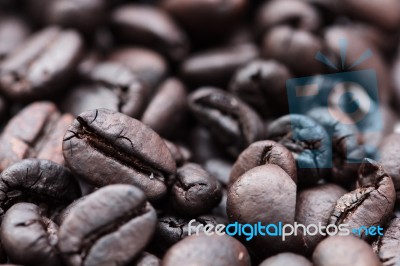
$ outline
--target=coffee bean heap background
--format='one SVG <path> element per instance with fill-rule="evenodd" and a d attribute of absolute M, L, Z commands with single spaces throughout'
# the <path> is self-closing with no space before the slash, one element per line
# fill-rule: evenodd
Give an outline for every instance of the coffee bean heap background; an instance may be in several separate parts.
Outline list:
<path fill-rule="evenodd" d="M 396 133 L 400 101 L 400 60 L 398 56 L 400 17 L 400 2 L 396 0 L 212 0 L 171 0 L 149 1 L 97 0 L 0 0 L 0 194 L 1 228 L 0 262 L 9 265 L 126 265 L 157 266 L 186 265 L 339 266 L 400 265 L 400 220 L 396 203 L 400 195 L 400 134 Z M 289 115 L 286 80 L 311 75 L 328 89 L 333 82 L 326 74 L 346 71 L 369 48 L 374 55 L 351 70 L 373 69 L 377 76 L 383 127 L 380 131 L 363 133 L 355 124 L 348 126 L 337 122 L 326 108 L 317 106 L 304 115 Z M 349 224 L 352 228 L 381 225 L 384 229 L 384 236 L 332 236 L 296 234 L 283 241 L 278 237 L 256 236 L 249 242 L 242 236 L 190 235 L 188 222 L 194 218 L 193 226 L 239 223 L 292 223 L 334 225 Z M 316 52 L 322 52 L 335 66 L 341 66 L 341 39 L 346 39 L 348 45 L 343 67 L 336 71 L 315 59 Z M 371 119 L 365 123 L 373 125 L 376 121 Z M 350 84 L 345 90 L 353 91 Z"/>

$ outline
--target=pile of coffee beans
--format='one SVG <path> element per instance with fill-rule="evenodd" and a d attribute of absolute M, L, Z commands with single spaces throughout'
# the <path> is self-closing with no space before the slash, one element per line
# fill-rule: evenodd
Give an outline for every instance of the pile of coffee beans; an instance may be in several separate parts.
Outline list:
<path fill-rule="evenodd" d="M 391 266 L 400 265 L 400 131 L 400 0 L 35 0 L 0 0 L 0 265 L 55 266 L 258 266 Z M 284 225 L 299 226 L 283 232 Z M 293 84 L 297 86 L 294 95 L 289 91 Z M 337 228 L 348 227 L 347 235 Z"/>

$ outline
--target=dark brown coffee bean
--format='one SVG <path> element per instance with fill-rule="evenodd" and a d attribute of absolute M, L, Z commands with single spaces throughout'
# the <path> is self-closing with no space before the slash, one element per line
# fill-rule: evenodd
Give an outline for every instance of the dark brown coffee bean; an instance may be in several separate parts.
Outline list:
<path fill-rule="evenodd" d="M 162 10 L 151 6 L 139 5 L 130 4 L 130 5 L 121 6 L 112 12 L 111 17 L 111 22 L 117 36 L 125 40 L 148 46 L 153 47 L 169 56 L 173 61 L 180 61 L 186 56 L 189 50 L 189 45 L 185 33 L 177 26 L 169 15 Z"/>
<path fill-rule="evenodd" d="M 38 206 L 30 203 L 18 203 L 9 209 L 5 215 L 2 221 L 0 234 L 2 243 L 11 261 L 16 263 L 20 263 L 24 265 L 42 265 L 47 266 L 62 265 L 61 259 L 59 257 L 56 247 L 58 240 L 58 226 L 52 221 L 42 215 Z"/>
<path fill-rule="evenodd" d="M 258 115 L 246 104 L 231 94 L 222 90 L 215 88 L 202 88 L 192 93 L 189 97 L 189 107 L 200 122 L 209 128 L 214 135 L 227 149 L 231 154 L 236 155 L 240 153 L 247 146 L 262 137 L 263 133 L 262 123 Z"/>
<path fill-rule="evenodd" d="M 243 266 L 250 265 L 250 257 L 245 247 L 238 241 L 236 239 L 226 235 L 215 235 L 209 236 L 201 234 L 188 237 L 171 247 L 165 255 L 163 259 L 163 266 L 188 265 L 208 265 L 231 266 Z"/>
<path fill-rule="evenodd" d="M 379 160 L 387 174 L 390 176 L 394 184 L 396 192 L 396 198 L 400 200 L 400 164 L 398 163 L 400 159 L 400 134 L 394 133 L 385 138 L 379 150 L 380 160 Z"/>
<path fill-rule="evenodd" d="M 189 139 L 190 145 L 190 149 L 192 152 L 193 157 L 193 161 L 198 163 L 203 164 L 211 158 L 223 158 L 225 154 L 224 155 L 224 150 L 221 144 L 214 138 L 212 133 L 205 127 L 197 125 L 191 132 Z"/>
<path fill-rule="evenodd" d="M 233 166 L 230 176 L 230 184 L 233 184 L 241 175 L 257 166 L 269 164 L 273 164 L 277 165 L 283 169 L 290 177 L 297 184 L 297 173 L 296 162 L 291 152 L 284 146 L 274 141 L 267 140 L 265 141 L 259 141 L 252 144 L 240 154 L 240 155 Z"/>
<path fill-rule="evenodd" d="M 154 255 L 147 252 L 142 252 L 139 256 L 139 258 L 135 260 L 135 262 L 129 265 L 134 266 L 160 266 L 161 264 L 161 260 L 157 257 Z"/>
<path fill-rule="evenodd" d="M 164 141 L 168 148 L 172 156 L 175 161 L 177 166 L 181 166 L 190 160 L 192 156 L 191 151 L 185 147 L 167 140 L 165 138 Z"/>
<path fill-rule="evenodd" d="M 65 159 L 72 172 L 81 177 L 90 184 L 97 186 L 103 186 L 118 183 L 132 184 L 142 189 L 150 200 L 158 200 L 166 194 L 166 181 L 170 175 L 174 174 L 176 170 L 176 165 L 164 141 L 152 130 L 140 122 L 123 114 L 105 109 L 96 109 L 79 115 L 68 130 L 63 140 L 63 151 Z"/>
<path fill-rule="evenodd" d="M 0 64 L 0 90 L 7 96 L 13 99 L 20 100 L 30 100 L 51 95 L 55 95 L 66 86 L 72 77 L 80 58 L 83 47 L 83 43 L 81 38 L 74 30 L 64 30 L 54 27 L 50 27 L 44 29 L 33 36 L 7 56 Z"/>
<path fill-rule="evenodd" d="M 67 264 L 70 265 L 107 265 L 115 264 L 124 265 L 136 257 L 142 251 L 149 241 L 154 231 L 157 219 L 155 211 L 151 205 L 147 202 L 144 193 L 138 188 L 128 185 L 110 185 L 96 191 L 80 202 L 71 211 L 65 219 L 59 230 L 59 242 L 58 247 Z"/>
<path fill-rule="evenodd" d="M 208 172 L 213 176 L 215 176 L 218 181 L 225 187 L 227 187 L 229 182 L 229 178 L 232 168 L 232 164 L 228 161 L 216 158 L 212 158 L 214 159 L 207 160 L 203 165 L 204 169 Z"/>
<path fill-rule="evenodd" d="M 386 229 L 383 236 L 379 237 L 378 241 L 375 242 L 373 246 L 375 251 L 379 257 L 381 262 L 383 266 L 394 266 L 400 263 L 400 258 L 399 246 L 400 236 L 400 218 L 394 218 L 389 224 Z"/>
<path fill-rule="evenodd" d="M 169 78 L 161 84 L 157 91 L 144 112 L 141 119 L 142 122 L 150 127 L 155 131 L 162 136 L 174 136 L 177 131 L 182 127 L 178 126 L 183 122 L 184 116 L 187 110 L 187 96 L 186 89 L 182 83 L 177 79 Z"/>
<path fill-rule="evenodd" d="M 190 217 L 195 217 L 208 212 L 220 202 L 222 195 L 221 186 L 215 177 L 212 176 L 199 165 L 192 163 L 188 163 L 178 169 L 176 180 L 171 191 L 171 202 L 174 209 L 179 215 Z"/>
<path fill-rule="evenodd" d="M 72 116 L 68 114 L 63 115 L 59 113 L 55 105 L 49 102 L 36 102 L 27 106 L 18 113 L 9 121 L 0 137 L 0 171 L 13 164 L 26 158 L 34 158 L 51 160 L 60 164 L 64 164 L 64 160 L 62 152 L 62 145 L 61 141 L 64 134 L 69 125 L 73 120 Z"/>
<path fill-rule="evenodd" d="M 344 224 L 348 224 L 350 228 L 359 228 L 363 226 L 369 227 L 378 225 L 383 226 L 391 216 L 396 198 L 395 189 L 390 176 L 386 173 L 381 165 L 370 159 L 364 159 L 359 171 L 358 184 L 358 188 L 344 195 L 338 200 L 334 209 L 331 215 L 329 223 L 337 225 Z M 360 234 L 361 238 L 369 240 L 373 238 L 374 236 L 363 230 Z"/>
<path fill-rule="evenodd" d="M 350 266 L 348 265 L 357 266 L 379 266 L 381 265 L 378 258 L 373 252 L 371 247 L 365 242 L 353 236 L 330 236 L 321 242 L 317 247 L 314 252 L 312 257 L 313 261 L 313 265 L 318 266 Z"/>
<path fill-rule="evenodd" d="M 13 15 L 0 13 L 0 61 L 4 58 L 18 46 L 24 41 L 25 41 L 28 36 L 30 32 L 30 29 L 26 22 L 21 18 L 17 16 Z"/>
<path fill-rule="evenodd" d="M 88 72 L 86 77 L 89 82 L 88 84 L 79 86 L 70 92 L 62 103 L 63 110 L 76 116 L 85 111 L 101 108 L 105 108 L 123 113 L 129 116 L 135 117 L 139 117 L 142 113 L 150 93 L 150 89 L 142 82 L 126 67 L 120 64 L 107 62 L 96 65 L 92 70 Z"/>
<path fill-rule="evenodd" d="M 312 266 L 312 264 L 309 260 L 304 257 L 303 256 L 292 253 L 285 252 L 271 257 L 263 261 L 259 266 L 280 266 L 284 265 L 297 266 Z"/>

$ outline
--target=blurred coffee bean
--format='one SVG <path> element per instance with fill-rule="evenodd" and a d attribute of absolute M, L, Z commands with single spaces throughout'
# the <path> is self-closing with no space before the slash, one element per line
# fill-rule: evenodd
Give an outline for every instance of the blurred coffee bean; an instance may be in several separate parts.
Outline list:
<path fill-rule="evenodd" d="M 331 184 L 324 184 L 309 188 L 301 191 L 297 197 L 296 210 L 296 220 L 297 222 L 306 226 L 313 224 L 318 225 L 319 223 L 323 226 L 327 226 L 329 221 L 330 216 L 335 206 L 338 199 L 344 195 L 347 191 L 337 185 Z M 311 255 L 318 243 L 326 237 L 318 233 L 314 235 L 309 234 L 303 236 L 306 244 L 307 254 Z"/>
<path fill-rule="evenodd" d="M 145 110 L 140 120 L 147 125 L 163 137 L 170 137 L 178 135 L 177 129 L 181 129 L 180 124 L 184 121 L 185 115 L 187 112 L 187 96 L 186 89 L 182 83 L 177 79 L 173 78 L 169 78 L 161 84 Z"/>
<path fill-rule="evenodd" d="M 53 221 L 42 215 L 38 206 L 30 203 L 18 203 L 11 207 L 4 216 L 2 221 L 0 234 L 2 243 L 11 261 L 25 265 L 41 265 L 45 266 L 62 265 L 62 263 L 56 248 L 58 241 L 58 227 Z"/>
<path fill-rule="evenodd" d="M 0 62 L 4 58 L 11 52 L 12 52 L 14 48 L 22 44 L 22 42 L 26 40 L 30 32 L 30 28 L 27 23 L 20 17 L 13 15 L 0 13 Z"/>
<path fill-rule="evenodd" d="M 168 148 L 158 134 L 137 120 L 120 113 L 105 109 L 97 109 L 82 113 L 75 120 L 65 134 L 63 144 L 63 151 L 66 162 L 74 174 L 81 177 L 90 184 L 97 186 L 105 186 L 110 184 L 121 183 L 132 184 L 142 189 L 151 201 L 160 200 L 166 193 L 166 183 L 169 176 L 175 173 L 176 165 Z"/>
<path fill-rule="evenodd" d="M 328 168 L 326 168 L 331 162 L 331 144 L 329 136 L 323 127 L 315 121 L 305 116 L 295 114 L 283 116 L 269 124 L 267 131 L 268 138 L 281 144 L 291 151 L 296 161 L 297 167 L 297 175 L 299 184 L 304 185 L 309 185 L 314 184 L 322 178 L 324 178 Z"/>
<path fill-rule="evenodd" d="M 254 59 L 258 57 L 259 53 L 258 48 L 252 44 L 242 44 L 231 46 L 218 48 L 204 51 L 193 54 L 182 63 L 180 72 L 184 81 L 191 85 L 192 89 L 198 86 L 226 86 L 231 77 L 237 69 Z"/>
<path fill-rule="evenodd" d="M 325 72 L 325 66 L 320 62 L 315 59 L 316 52 L 324 50 L 323 43 L 321 39 L 311 33 L 304 30 L 290 28 L 289 26 L 277 26 L 266 32 L 263 38 L 262 49 L 262 53 L 265 58 L 276 60 L 284 64 L 297 75 L 302 76 L 312 75 Z"/>
<path fill-rule="evenodd" d="M 214 138 L 212 134 L 206 127 L 201 126 L 197 126 L 192 129 L 189 137 L 190 147 L 191 152 L 192 150 L 193 157 L 193 161 L 203 165 L 210 158 L 224 158 L 224 152 L 223 148 Z"/>
<path fill-rule="evenodd" d="M 50 210 L 54 210 L 58 208 L 64 207 L 82 195 L 78 183 L 67 168 L 51 161 L 35 159 L 25 159 L 6 168 L 0 175 L 0 206 L 2 213 L 14 204 L 18 202 L 31 202 L 42 206 L 45 205 Z"/>
<path fill-rule="evenodd" d="M 302 256 L 293 253 L 285 252 L 284 252 L 277 255 L 271 257 L 263 261 L 259 266 L 280 266 L 284 265 L 297 266 L 312 266 L 312 264 L 309 260 Z"/>
<path fill-rule="evenodd" d="M 174 61 L 179 61 L 185 58 L 189 51 L 189 44 L 185 33 L 178 27 L 170 16 L 162 10 L 155 7 L 135 4 L 131 4 L 129 5 L 121 6 L 114 10 L 111 15 L 111 22 L 116 36 L 125 41 L 136 43 L 142 45 L 146 45 L 154 48 L 165 54 Z"/>
<path fill-rule="evenodd" d="M 58 249 L 68 265 L 104 265 L 117 264 L 122 265 L 126 264 L 136 257 L 140 253 L 150 240 L 156 225 L 157 217 L 154 209 L 146 200 L 145 194 L 138 188 L 128 185 L 110 185 L 96 191 L 80 202 L 70 212 L 60 227 Z"/>
<path fill-rule="evenodd" d="M 145 48 L 135 47 L 127 47 L 114 50 L 107 58 L 110 61 L 114 61 L 122 64 L 126 66 L 144 82 L 151 88 L 153 89 L 163 80 L 166 75 L 168 71 L 168 66 L 164 58 L 160 55 L 154 51 Z"/>
<path fill-rule="evenodd" d="M 276 142 L 268 140 L 263 141 L 259 141 L 252 144 L 241 153 L 236 161 L 233 166 L 230 176 L 230 184 L 232 184 L 241 176 L 246 172 L 258 166 L 263 165 L 274 164 L 278 166 L 284 170 L 295 183 L 297 183 L 297 173 L 296 162 L 291 152 L 284 146 Z"/>
<path fill-rule="evenodd" d="M 182 166 L 182 165 L 190 160 L 192 156 L 191 151 L 185 147 L 167 140 L 165 138 L 164 141 L 170 152 L 172 156 L 175 161 L 177 166 Z"/>
<path fill-rule="evenodd" d="M 350 266 L 348 265 L 357 266 L 379 266 L 381 265 L 377 256 L 373 252 L 371 247 L 365 242 L 353 236 L 330 236 L 321 242 L 317 247 L 314 252 L 312 257 L 313 265 L 318 266 Z"/>
<path fill-rule="evenodd" d="M 68 114 L 60 114 L 55 105 L 49 102 L 36 102 L 27 106 L 19 112 L 9 121 L 0 137 L 0 170 L 4 170 L 7 167 L 26 158 L 34 158 L 51 160 L 60 164 L 64 164 L 64 160 L 62 152 L 62 145 L 61 141 L 66 130 L 74 118 Z"/>
<path fill-rule="evenodd" d="M 19 46 L 0 63 L 0 89 L 6 96 L 16 100 L 29 101 L 40 98 L 48 98 L 55 95 L 61 90 L 70 82 L 80 58 L 83 47 L 83 43 L 81 37 L 74 30 L 62 30 L 56 27 L 50 27 L 44 29 L 30 37 L 28 40 Z"/>
<path fill-rule="evenodd" d="M 263 133 L 262 123 L 258 115 L 249 106 L 233 95 L 220 89 L 207 87 L 197 90 L 189 96 L 189 107 L 196 117 L 198 121 L 208 127 L 220 143 L 224 145 L 230 154 L 236 156 L 245 148 L 250 144 L 262 137 Z"/>
<path fill-rule="evenodd" d="M 232 78 L 230 82 L 229 90 L 258 111 L 258 112 L 265 117 L 270 117 L 274 115 L 280 115 L 288 113 L 288 103 L 286 89 L 286 80 L 291 79 L 291 74 L 287 68 L 281 63 L 271 60 L 254 60 L 249 63 L 238 70 Z"/>
<path fill-rule="evenodd" d="M 139 258 L 135 260 L 133 264 L 129 264 L 132 266 L 159 266 L 161 265 L 161 261 L 159 258 L 152 254 L 147 252 L 142 252 L 139 256 Z"/>
<path fill-rule="evenodd" d="M 217 179 L 206 171 L 199 165 L 192 163 L 187 163 L 178 169 L 176 179 L 171 190 L 171 203 L 175 211 L 182 216 L 191 217 L 195 217 L 208 212 L 220 202 L 222 196 L 221 187 Z"/>
<path fill-rule="evenodd" d="M 85 111 L 100 108 L 106 108 L 110 110 L 120 112 L 132 117 L 139 117 L 143 111 L 150 94 L 150 89 L 142 82 L 126 67 L 120 64 L 116 63 L 105 62 L 97 65 L 87 73 L 86 79 L 89 80 L 87 84 L 78 86 L 68 93 L 67 97 L 62 102 L 62 109 L 76 116 Z"/>
<path fill-rule="evenodd" d="M 188 265 L 208 265 L 231 266 L 250 266 L 250 257 L 245 247 L 236 239 L 227 235 L 216 235 L 216 234 L 209 236 L 201 234 L 188 237 L 171 247 L 165 255 L 163 259 L 163 266 Z"/>
<path fill-rule="evenodd" d="M 400 166 L 399 162 L 400 158 L 400 134 L 394 133 L 385 138 L 379 150 L 380 158 L 380 162 L 384 168 L 386 172 L 391 178 L 394 184 L 396 192 L 396 198 L 400 201 Z"/>
<path fill-rule="evenodd" d="M 383 266 L 394 266 L 400 263 L 400 258 L 399 251 L 400 244 L 399 246 L 400 236 L 400 218 L 394 218 L 389 224 L 385 231 L 383 236 L 379 238 L 377 242 L 373 246 L 382 263 Z"/>
<path fill-rule="evenodd" d="M 358 188 L 344 195 L 338 200 L 330 218 L 329 223 L 334 225 L 347 224 L 351 228 L 359 228 L 363 226 L 369 227 L 379 225 L 383 227 L 391 216 L 396 198 L 395 189 L 390 176 L 386 173 L 381 165 L 370 159 L 365 159 L 359 169 Z M 375 237 L 374 236 L 363 230 L 360 233 L 360 238 L 370 240 Z"/>
<path fill-rule="evenodd" d="M 232 164 L 225 160 L 220 159 L 216 158 L 213 158 L 206 161 L 203 166 L 205 170 L 211 174 L 213 176 L 225 187 L 227 186 L 229 182 L 229 178 L 232 167 Z"/>

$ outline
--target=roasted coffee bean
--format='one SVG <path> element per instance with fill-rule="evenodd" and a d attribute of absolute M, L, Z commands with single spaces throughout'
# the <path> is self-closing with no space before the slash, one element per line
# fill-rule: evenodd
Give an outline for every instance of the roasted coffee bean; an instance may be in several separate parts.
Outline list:
<path fill-rule="evenodd" d="M 298 194 L 296 205 L 296 221 L 301 224 L 307 226 L 311 224 L 327 226 L 332 212 L 338 199 L 344 195 L 347 191 L 337 185 L 331 184 L 324 184 L 303 190 Z M 307 254 L 311 254 L 319 242 L 322 241 L 325 236 L 318 233 L 314 235 L 308 234 L 303 236 L 306 244 Z"/>
<path fill-rule="evenodd" d="M 224 155 L 224 150 L 218 142 L 207 128 L 202 126 L 197 126 L 192 129 L 190 136 L 190 149 L 193 155 L 193 161 L 198 163 L 203 164 L 210 158 L 223 158 L 225 154 Z"/>
<path fill-rule="evenodd" d="M 360 134 L 354 122 L 341 111 L 330 108 L 315 108 L 308 113 L 307 115 L 315 120 L 325 128 L 332 142 L 332 166 L 331 175 L 332 181 L 344 185 L 356 180 L 357 176 L 357 172 L 363 158 L 365 158 L 365 152 L 360 139 Z M 337 117 L 340 117 L 340 121 L 338 121 Z"/>
<path fill-rule="evenodd" d="M 399 250 L 400 244 L 399 246 L 400 236 L 400 218 L 394 218 L 389 224 L 385 231 L 383 236 L 378 239 L 379 240 L 374 243 L 373 247 L 375 251 L 379 257 L 381 262 L 383 266 L 394 266 L 399 264 L 400 260 Z"/>
<path fill-rule="evenodd" d="M 0 60 L 7 56 L 15 47 L 20 45 L 29 35 L 30 29 L 26 22 L 21 18 L 17 16 L 13 15 L 0 13 Z"/>
<path fill-rule="evenodd" d="M 241 266 L 250 265 L 250 257 L 245 247 L 237 240 L 227 235 L 215 235 L 209 236 L 202 234 L 188 237 L 171 247 L 163 258 L 163 266 L 188 265 L 208 265 L 231 266 Z"/>
<path fill-rule="evenodd" d="M 297 184 L 297 173 L 296 162 L 293 156 L 289 150 L 285 146 L 273 141 L 267 140 L 265 141 L 259 141 L 252 144 L 240 154 L 238 158 L 234 164 L 230 176 L 230 184 L 233 184 L 241 175 L 255 167 L 262 165 L 273 164 L 277 165 L 283 169 L 290 177 Z"/>
<path fill-rule="evenodd" d="M 66 162 L 73 173 L 95 186 L 104 186 L 110 184 L 121 183 L 132 184 L 142 189 L 151 201 L 158 200 L 166 194 L 166 181 L 170 175 L 174 174 L 176 170 L 175 162 L 164 141 L 152 130 L 140 122 L 123 114 L 105 109 L 98 109 L 82 113 L 75 120 L 65 134 L 63 144 L 63 151 Z"/>
<path fill-rule="evenodd" d="M 161 260 L 157 257 L 154 255 L 147 252 L 142 252 L 139 256 L 139 258 L 135 260 L 136 261 L 132 264 L 129 265 L 133 266 L 160 266 L 161 264 Z"/>
<path fill-rule="evenodd" d="M 183 62 L 180 70 L 182 77 L 185 81 L 193 86 L 225 86 L 229 81 L 231 77 L 237 69 L 258 57 L 259 52 L 256 46 L 252 44 L 240 44 L 242 45 L 237 45 L 209 50 L 192 55 Z"/>
<path fill-rule="evenodd" d="M 326 168 L 331 160 L 331 146 L 329 136 L 323 127 L 313 120 L 305 116 L 296 114 L 283 116 L 269 124 L 267 131 L 268 138 L 277 142 L 283 145 L 291 151 L 297 163 L 297 175 L 299 184 L 306 185 L 315 184 L 319 179 L 323 178 L 327 168 Z"/>
<path fill-rule="evenodd" d="M 18 113 L 9 121 L 0 137 L 0 170 L 4 170 L 7 167 L 26 158 L 48 159 L 60 164 L 64 164 L 64 160 L 62 152 L 62 145 L 61 141 L 64 134 L 69 125 L 73 120 L 72 116 L 68 114 L 63 115 L 59 113 L 55 105 L 49 102 L 36 102 L 27 106 Z"/>
<path fill-rule="evenodd" d="M 273 115 L 280 115 L 288 113 L 288 109 L 286 87 L 286 80 L 292 77 L 286 66 L 273 60 L 258 60 L 260 59 L 252 61 L 238 70 L 231 80 L 229 90 L 241 99 L 253 107 L 261 114 L 265 117 L 270 117 Z"/>
<path fill-rule="evenodd" d="M 87 73 L 88 84 L 79 86 L 70 92 L 62 103 L 62 109 L 76 116 L 85 111 L 100 108 L 105 108 L 123 113 L 129 116 L 135 117 L 139 117 L 143 111 L 146 103 L 150 94 L 150 89 L 142 82 L 126 67 L 120 64 L 107 62 L 96 65 L 92 70 Z"/>
<path fill-rule="evenodd" d="M 318 266 L 350 266 L 348 265 L 357 266 L 379 266 L 381 265 L 378 258 L 373 252 L 371 247 L 365 242 L 353 236 L 330 236 L 321 242 L 316 248 L 314 252 L 312 257 L 313 265 Z"/>
<path fill-rule="evenodd" d="M 189 97 L 189 107 L 199 121 L 209 128 L 214 135 L 227 149 L 230 154 L 235 155 L 239 154 L 245 147 L 262 137 L 263 133 L 262 123 L 258 115 L 246 104 L 231 94 L 216 88 L 202 88 L 192 93 Z"/>
<path fill-rule="evenodd" d="M 29 0 L 27 4 L 32 17 L 40 24 L 45 25 L 57 24 L 69 28 L 75 28 L 88 34 L 92 33 L 99 25 L 105 22 L 106 1 L 102 0 L 92 0 L 88 1 L 70 0 Z"/>
<path fill-rule="evenodd" d="M 127 47 L 125 48 L 121 48 L 114 51 L 108 56 L 108 60 L 117 62 L 122 64 L 126 66 L 144 82 L 151 88 L 155 88 L 164 78 L 168 71 L 168 66 L 166 62 L 163 57 L 154 51 L 147 49 L 139 47 Z"/>
<path fill-rule="evenodd" d="M 338 200 L 334 209 L 332 212 L 329 223 L 337 225 L 344 224 L 348 224 L 350 228 L 360 228 L 362 225 L 368 227 L 378 225 L 385 225 L 392 214 L 396 197 L 394 186 L 390 176 L 386 173 L 381 165 L 370 159 L 364 159 L 359 171 L 358 184 L 358 188 L 344 195 Z M 369 241 L 374 236 L 364 231 L 360 232 L 360 237 Z"/>
<path fill-rule="evenodd" d="M 11 261 L 25 265 L 42 265 L 46 266 L 63 265 L 56 249 L 56 246 L 58 242 L 58 227 L 53 221 L 42 215 L 39 207 L 30 203 L 18 203 L 11 207 L 4 216 L 2 221 L 0 234 L 2 243 Z"/>
<path fill-rule="evenodd" d="M 152 99 L 141 117 L 141 121 L 162 136 L 174 136 L 177 129 L 182 128 L 178 125 L 184 121 L 184 116 L 187 110 L 187 94 L 184 85 L 178 80 L 173 78 L 169 78 L 161 84 L 156 93 Z"/>
<path fill-rule="evenodd" d="M 171 191 L 171 202 L 173 207 L 176 212 L 183 216 L 195 217 L 208 212 L 220 202 L 222 195 L 221 186 L 215 177 L 212 176 L 199 165 L 192 163 L 188 163 L 178 169 L 176 180 Z"/>
<path fill-rule="evenodd" d="M 177 166 L 182 166 L 182 165 L 190 160 L 192 156 L 191 151 L 185 147 L 175 143 L 169 141 L 165 139 L 164 140 L 164 141 L 170 152 L 172 156 L 175 161 Z"/>
<path fill-rule="evenodd" d="M 25 159 L 6 168 L 0 175 L 0 206 L 2 213 L 14 204 L 18 202 L 31 202 L 42 205 L 48 205 L 50 211 L 67 205 L 74 200 L 81 196 L 79 185 L 67 168 L 51 161 L 35 159 Z"/>
<path fill-rule="evenodd" d="M 400 134 L 394 133 L 385 138 L 379 150 L 380 162 L 384 168 L 385 172 L 390 176 L 394 184 L 396 192 L 396 197 L 399 201 L 400 197 L 400 164 L 398 163 L 400 159 Z"/>
<path fill-rule="evenodd" d="M 312 266 L 312 264 L 309 260 L 302 256 L 292 253 L 285 252 L 271 257 L 263 261 L 259 266 L 280 266 L 284 265 L 297 266 Z"/>
<path fill-rule="evenodd" d="M 215 158 L 206 161 L 203 166 L 205 170 L 211 174 L 213 176 L 225 187 L 227 186 L 229 182 L 229 178 L 232 167 L 232 164 L 225 160 Z"/>
<path fill-rule="evenodd" d="M 197 233 L 196 231 L 203 233 L 206 225 L 211 225 L 214 227 L 212 231 L 217 230 L 216 225 L 220 224 L 225 225 L 227 224 L 227 220 L 217 216 L 206 215 L 200 216 L 194 219 L 181 218 L 173 216 L 169 216 L 163 217 L 159 219 L 156 231 L 155 237 L 164 247 L 168 248 L 179 241 L 189 236 Z M 219 225 L 218 230 L 222 230 L 221 229 Z M 199 230 L 196 229 L 199 228 Z"/>
<path fill-rule="evenodd" d="M 152 47 L 166 54 L 170 58 L 175 61 L 179 61 L 186 57 L 186 56 L 189 51 L 189 44 L 185 33 L 178 27 L 170 16 L 162 10 L 151 6 L 130 4 L 130 5 L 121 6 L 112 12 L 111 17 L 111 21 L 115 34 L 122 39 L 135 43 Z"/>
<path fill-rule="evenodd" d="M 55 95 L 66 86 L 73 76 L 76 67 L 79 61 L 83 47 L 83 43 L 81 38 L 74 30 L 62 30 L 56 27 L 50 27 L 44 29 L 28 39 L 26 42 L 19 46 L 0 63 L 0 91 L 12 99 L 25 101 L 35 99 L 46 97 L 47 98 L 51 95 Z"/>
<path fill-rule="evenodd" d="M 268 59 L 274 59 L 284 64 L 297 75 L 302 76 L 310 75 L 325 72 L 325 66 L 314 58 L 317 52 L 323 50 L 323 44 L 321 39 L 311 33 L 304 30 L 290 28 L 289 26 L 279 26 L 273 28 L 265 34 L 263 38 L 262 51 L 263 56 Z M 303 62 L 300 65 L 299 62 Z"/>
<path fill-rule="evenodd" d="M 260 34 L 278 25 L 288 25 L 298 29 L 315 32 L 320 28 L 321 24 L 321 20 L 320 15 L 315 8 L 308 4 L 304 1 L 286 0 L 273 0 L 265 3 L 257 12 L 256 22 L 258 30 Z"/>
<path fill-rule="evenodd" d="M 70 212 L 60 227 L 58 248 L 68 265 L 108 265 L 113 264 L 124 265 L 136 257 L 148 243 L 155 229 L 157 217 L 154 209 L 146 200 L 144 193 L 138 188 L 128 185 L 110 185 L 96 191 L 80 202 Z"/>

